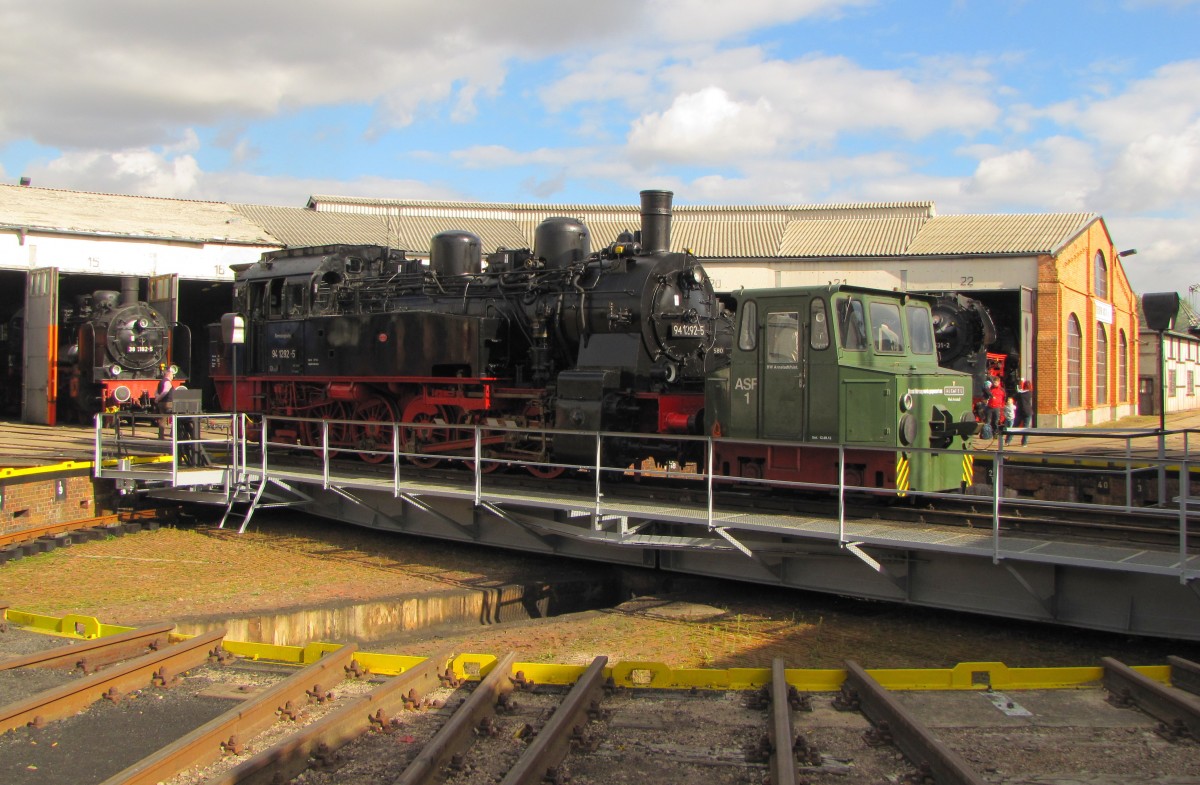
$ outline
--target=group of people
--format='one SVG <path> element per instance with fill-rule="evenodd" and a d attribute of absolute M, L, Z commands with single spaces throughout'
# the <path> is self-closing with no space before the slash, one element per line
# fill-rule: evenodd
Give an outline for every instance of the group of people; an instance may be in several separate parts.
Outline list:
<path fill-rule="evenodd" d="M 1020 378 L 1012 395 L 1007 394 L 1001 379 L 995 376 L 990 376 L 984 383 L 985 403 L 986 411 L 984 421 L 992 434 L 1005 433 L 1005 444 L 1011 444 L 1013 437 L 1009 429 L 1028 427 L 1032 425 L 1033 411 L 1033 389 L 1030 380 Z M 1028 444 L 1028 434 L 1023 434 L 1021 445 Z"/>

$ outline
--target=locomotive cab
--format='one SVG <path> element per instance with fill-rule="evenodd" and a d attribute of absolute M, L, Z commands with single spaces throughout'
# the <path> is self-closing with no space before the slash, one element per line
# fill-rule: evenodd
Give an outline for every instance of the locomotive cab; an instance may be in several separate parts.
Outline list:
<path fill-rule="evenodd" d="M 819 444 L 846 445 L 847 484 L 905 491 L 957 489 L 962 475 L 962 451 L 976 426 L 970 412 L 970 377 L 939 367 L 928 299 L 894 292 L 840 286 L 743 291 L 736 294 L 738 319 L 729 368 L 711 375 L 706 393 L 711 433 L 730 439 L 764 440 L 764 445 L 718 445 L 718 470 L 720 474 L 836 485 L 839 477 L 839 455 L 836 449 L 810 449 Z"/>

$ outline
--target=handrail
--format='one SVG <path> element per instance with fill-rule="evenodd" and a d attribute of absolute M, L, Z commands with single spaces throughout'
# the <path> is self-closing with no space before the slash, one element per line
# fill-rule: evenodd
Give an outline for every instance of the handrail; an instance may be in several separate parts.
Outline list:
<path fill-rule="evenodd" d="M 193 444 L 225 444 L 235 469 L 226 482 L 230 493 L 246 483 L 248 466 L 257 459 L 257 474 L 264 483 L 283 454 L 306 453 L 320 461 L 321 483 L 327 489 L 353 475 L 355 465 L 331 461 L 334 455 L 351 451 L 369 455 L 382 469 L 390 462 L 392 492 L 398 498 L 411 484 L 415 470 L 405 464 L 430 460 L 456 461 L 468 466 L 475 505 L 489 502 L 487 470 L 530 463 L 513 458 L 488 456 L 486 446 L 513 434 L 530 435 L 529 429 L 490 423 L 372 423 L 379 448 L 334 445 L 334 430 L 353 428 L 355 421 L 263 416 L 255 436 L 229 415 L 171 415 L 175 418 L 197 417 L 230 422 L 230 434 L 214 439 L 172 439 L 168 450 L 177 462 L 180 449 Z M 845 518 L 848 495 L 895 496 L 896 490 L 854 485 L 847 481 L 847 452 L 896 452 L 896 447 L 852 444 L 808 443 L 804 448 L 827 451 L 837 459 L 837 482 L 784 481 L 725 476 L 715 471 L 713 457 L 718 444 L 733 443 L 761 446 L 790 445 L 786 441 L 689 435 L 588 432 L 596 447 L 586 464 L 557 462 L 541 464 L 544 469 L 560 468 L 593 476 L 592 527 L 603 528 L 603 518 L 615 509 L 606 498 L 606 480 L 616 476 L 674 476 L 703 485 L 702 518 L 709 532 L 721 527 L 716 499 L 719 486 L 735 481 L 747 487 L 828 492 L 838 503 L 838 545 L 852 545 Z M 1196 578 L 1196 570 L 1187 566 L 1191 504 L 1196 497 L 1190 492 L 1190 461 L 1134 455 L 1131 445 L 1134 439 L 1159 436 L 1156 432 L 1063 431 L 1052 429 L 1014 429 L 1013 434 L 1114 438 L 1125 440 L 1125 454 L 1094 457 L 1111 465 L 1114 476 L 1123 475 L 1128 490 L 1137 471 L 1150 471 L 1165 474 L 1178 463 L 1180 495 L 1173 500 L 1164 497 L 1160 506 L 1141 510 L 1148 516 L 1177 520 L 1179 543 L 1178 575 L 1182 583 Z M 923 499 L 954 498 L 971 500 L 988 509 L 992 517 L 991 554 L 994 563 L 1010 557 L 1000 525 L 1001 510 L 1014 502 L 1006 497 L 1006 464 L 1020 459 L 1026 471 L 1039 471 L 1036 461 L 1051 454 L 1028 451 L 1007 453 L 1001 438 L 996 451 L 973 451 L 977 459 L 992 458 L 992 487 L 987 495 L 951 492 L 908 491 L 908 496 Z M 605 461 L 604 443 L 611 439 L 671 441 L 696 445 L 696 453 L 709 456 L 704 466 L 619 466 Z M 450 429 L 461 435 L 461 455 L 424 451 L 404 434 L 429 429 Z M 1128 493 L 1123 503 L 1022 500 L 1020 504 L 1045 509 L 1117 509 L 1133 512 Z M 282 422 L 292 429 L 304 422 L 315 423 L 315 445 L 275 437 Z M 579 431 L 549 428 L 534 432 L 540 439 L 560 434 L 580 437 Z M 103 452 L 102 443 L 110 433 L 97 418 L 97 456 Z M 910 454 L 959 452 L 911 447 L 903 450 Z M 108 476 L 128 476 L 108 467 L 96 470 Z M 621 539 L 631 535 L 623 522 L 616 532 Z M 1185 428 L 1170 431 L 1187 435 L 1198 430 Z M 177 479 L 178 466 L 172 468 L 171 479 Z"/>

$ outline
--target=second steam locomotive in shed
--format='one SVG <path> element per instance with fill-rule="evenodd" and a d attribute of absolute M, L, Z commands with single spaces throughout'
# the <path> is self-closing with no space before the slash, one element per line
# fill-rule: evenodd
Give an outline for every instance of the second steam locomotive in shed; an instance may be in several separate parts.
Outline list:
<path fill-rule="evenodd" d="M 51 332 L 50 368 L 43 367 L 43 382 L 48 382 L 58 421 L 91 422 L 93 416 L 101 411 L 153 409 L 165 371 L 171 369 L 174 387 L 186 381 L 190 364 L 191 336 L 187 326 L 170 320 L 151 303 L 139 299 L 139 279 L 127 276 L 121 280 L 121 291 L 102 289 L 75 296 L 71 304 L 58 312 L 57 329 Z M 9 318 L 0 331 L 0 410 L 20 410 L 28 369 L 25 364 L 25 310 L 20 309 Z"/>
<path fill-rule="evenodd" d="M 190 333 L 186 326 L 171 322 L 149 303 L 139 300 L 136 278 L 122 279 L 122 291 L 99 290 L 77 299 L 74 309 L 63 316 L 60 329 L 64 339 L 59 358 L 60 405 L 84 421 L 104 409 L 125 408 L 150 409 L 165 370 L 170 368 L 176 384 L 185 380 L 178 363 L 187 363 L 190 353 Z"/>
<path fill-rule="evenodd" d="M 974 431 L 968 377 L 938 368 L 928 298 L 848 287 L 767 290 L 720 297 L 694 254 L 670 251 L 671 193 L 642 192 L 640 232 L 625 232 L 594 253 L 588 228 L 573 218 L 548 218 L 536 229 L 533 250 L 499 250 L 484 257 L 481 239 L 463 231 L 434 236 L 428 264 L 383 247 L 338 245 L 275 251 L 236 273 L 233 310 L 245 317 L 245 346 L 226 345 L 214 324 L 211 374 L 222 408 L 274 415 L 279 438 L 358 454 L 367 461 L 388 460 L 396 448 L 418 466 L 483 454 L 485 470 L 519 463 L 538 476 L 555 476 L 571 466 L 593 466 L 598 458 L 595 434 L 603 432 L 604 465 L 619 466 L 648 461 L 706 466 L 705 437 L 715 437 L 714 470 L 724 475 L 836 483 L 840 467 L 856 484 L 901 490 L 958 488 L 963 447 Z M 871 449 L 852 450 L 839 458 L 838 445 Z"/>

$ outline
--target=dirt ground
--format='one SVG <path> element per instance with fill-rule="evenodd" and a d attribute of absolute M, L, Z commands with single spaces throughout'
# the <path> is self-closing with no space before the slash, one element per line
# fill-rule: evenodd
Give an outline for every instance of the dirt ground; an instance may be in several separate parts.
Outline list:
<path fill-rule="evenodd" d="M 1130 664 L 1162 664 L 1169 653 L 1198 660 L 1200 645 L 1091 632 L 955 613 L 932 611 L 726 581 L 675 578 L 666 589 L 610 609 L 506 625 L 415 634 L 365 645 L 366 650 L 421 655 L 452 644 L 457 650 L 500 654 L 514 649 L 524 661 L 582 663 L 602 654 L 614 661 L 655 661 L 674 667 L 761 667 L 782 656 L 792 668 L 831 668 L 850 658 L 867 667 L 946 667 L 969 661 L 1000 661 L 1012 666 L 1096 665 L 1101 656 L 1112 656 Z M 214 528 L 211 521 L 183 521 L 154 531 L 77 545 L 0 566 L 0 599 L 19 609 L 54 615 L 80 613 L 108 623 L 134 625 L 160 620 L 219 619 L 246 613 L 354 603 L 444 590 L 580 577 L 611 570 L 604 565 L 502 551 L 372 531 L 284 513 L 258 515 L 245 535 Z"/>

